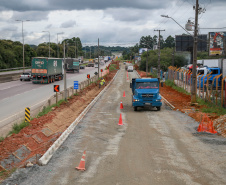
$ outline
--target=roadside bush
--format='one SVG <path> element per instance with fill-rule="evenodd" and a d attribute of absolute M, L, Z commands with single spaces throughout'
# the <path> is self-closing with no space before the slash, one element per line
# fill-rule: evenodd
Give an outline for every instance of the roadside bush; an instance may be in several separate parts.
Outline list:
<path fill-rule="evenodd" d="M 111 64 L 109 68 L 109 71 L 113 71 L 116 70 L 116 65 L 115 64 Z"/>

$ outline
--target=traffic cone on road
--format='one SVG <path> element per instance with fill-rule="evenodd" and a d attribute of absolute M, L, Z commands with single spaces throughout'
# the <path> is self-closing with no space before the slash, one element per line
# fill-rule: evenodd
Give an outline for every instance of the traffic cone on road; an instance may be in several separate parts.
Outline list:
<path fill-rule="evenodd" d="M 205 113 L 203 117 L 202 116 L 202 121 L 201 121 L 197 130 L 199 132 L 206 132 L 215 134 L 218 132 L 214 129 L 213 122 Z"/>
<path fill-rule="evenodd" d="M 120 115 L 119 121 L 118 125 L 123 125 L 121 113 Z"/>
<path fill-rule="evenodd" d="M 122 100 L 120 104 L 120 109 L 124 109 L 123 108 Z"/>
<path fill-rule="evenodd" d="M 79 165 L 80 166 L 76 167 L 76 169 L 81 171 L 85 171 L 85 161 L 86 151 L 84 151 L 84 152 Z"/>
<path fill-rule="evenodd" d="M 125 95 L 125 91 L 124 90 L 123 97 L 127 97 Z"/>

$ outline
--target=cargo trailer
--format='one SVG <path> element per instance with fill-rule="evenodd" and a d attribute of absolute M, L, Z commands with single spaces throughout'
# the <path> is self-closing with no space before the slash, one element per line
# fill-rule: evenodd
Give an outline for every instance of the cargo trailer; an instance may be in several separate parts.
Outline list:
<path fill-rule="evenodd" d="M 63 59 L 59 58 L 55 58 L 39 57 L 35 57 L 31 59 L 33 60 L 32 61 L 31 65 L 32 69 L 31 68 L 32 76 L 32 82 L 35 83 L 44 83 L 46 84 L 51 83 L 57 80 L 62 80 L 63 78 Z"/>
<path fill-rule="evenodd" d="M 65 66 L 66 72 L 74 72 L 72 73 L 77 72 L 79 73 L 79 68 L 80 70 L 79 63 L 79 59 L 72 58 L 69 58 L 65 59 Z"/>

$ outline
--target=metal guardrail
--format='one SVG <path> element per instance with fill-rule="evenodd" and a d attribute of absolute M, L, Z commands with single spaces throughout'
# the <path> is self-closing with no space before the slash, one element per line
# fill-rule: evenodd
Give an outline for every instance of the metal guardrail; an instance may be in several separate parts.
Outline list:
<path fill-rule="evenodd" d="M 24 68 L 24 67 L 10 68 L 4 69 L 0 69 L 0 72 L 5 71 L 17 70 L 24 69 L 22 68 L 27 69 L 31 68 L 31 66 L 27 67 Z"/>

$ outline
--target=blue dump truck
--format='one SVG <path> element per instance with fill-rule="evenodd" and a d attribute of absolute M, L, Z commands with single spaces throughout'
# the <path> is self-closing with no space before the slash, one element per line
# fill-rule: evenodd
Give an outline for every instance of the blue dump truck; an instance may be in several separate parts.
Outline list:
<path fill-rule="evenodd" d="M 162 103 L 161 101 L 161 97 L 159 93 L 159 79 L 155 78 L 133 78 L 132 81 L 132 83 L 130 83 L 130 88 L 132 88 L 132 94 L 133 92 L 132 101 L 132 105 L 134 109 L 134 111 L 137 111 L 138 107 L 156 107 L 158 111 L 161 110 Z"/>
<path fill-rule="evenodd" d="M 208 84 L 210 87 L 213 83 L 213 88 L 217 87 L 216 86 L 216 82 L 217 80 L 213 78 L 221 74 L 221 69 L 217 67 L 204 67 L 202 68 L 198 68 L 197 70 L 197 74 L 200 74 L 197 77 L 197 87 L 203 88 L 203 78 L 204 80 L 204 85 L 207 84 L 207 75 L 210 74 L 208 80 Z M 222 78 L 221 77 L 219 78 L 218 79 L 218 86 L 221 86 L 221 82 L 220 84 Z M 202 77 L 200 76 L 203 75 Z"/>
<path fill-rule="evenodd" d="M 34 83 L 46 83 L 46 84 L 54 82 L 56 80 L 62 80 L 63 78 L 63 69 L 62 67 L 63 63 L 63 59 L 57 58 L 38 57 L 34 57 L 32 60 L 31 66 L 32 78 L 33 76 L 32 81 Z"/>

